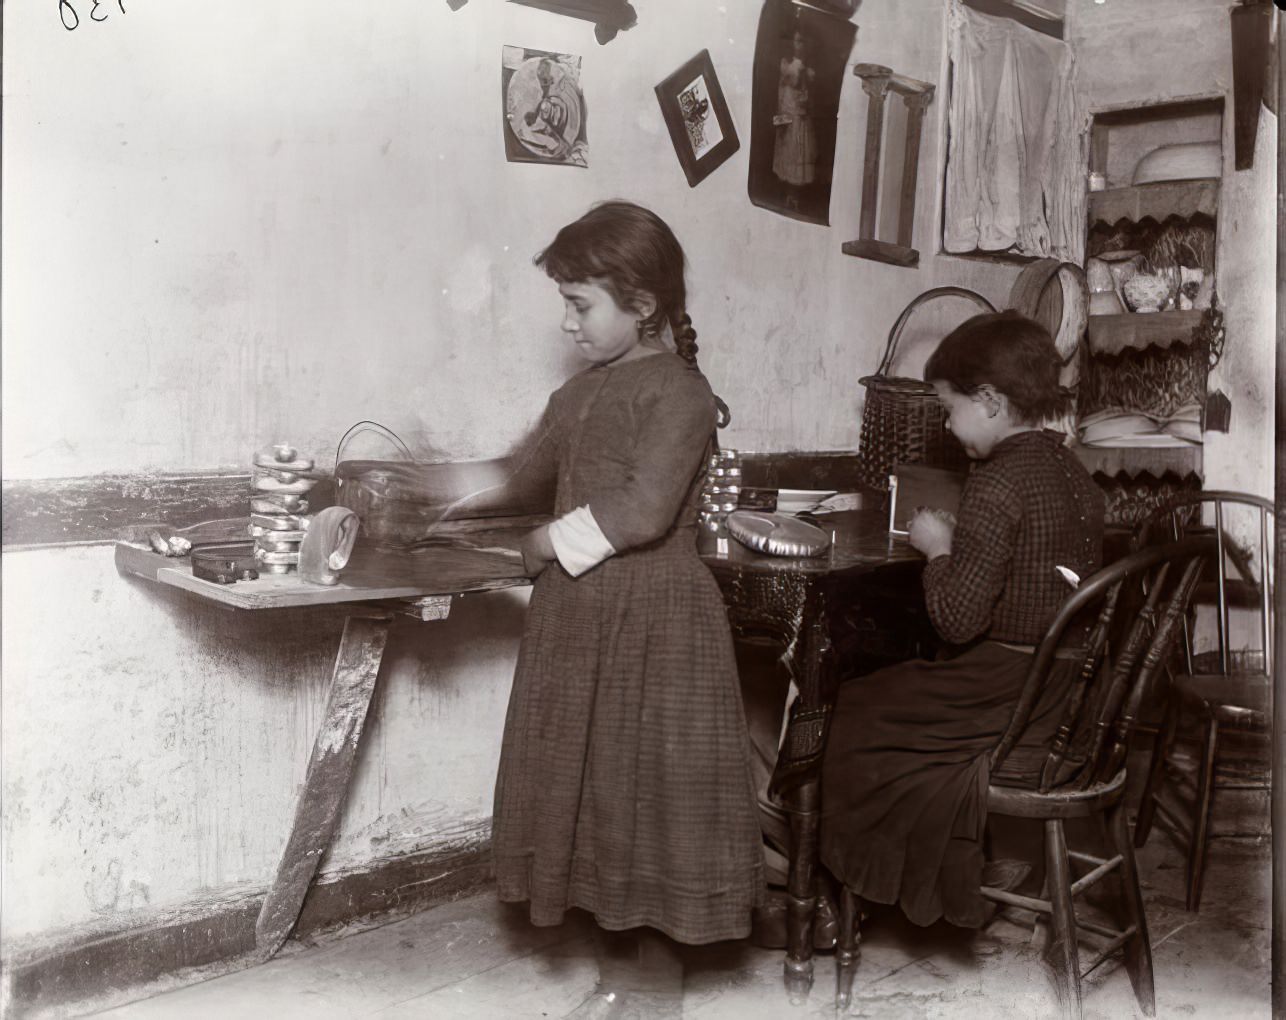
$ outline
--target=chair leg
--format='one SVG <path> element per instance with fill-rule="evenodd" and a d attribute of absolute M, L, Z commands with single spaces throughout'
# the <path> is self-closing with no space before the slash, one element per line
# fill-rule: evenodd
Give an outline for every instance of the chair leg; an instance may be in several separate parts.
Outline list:
<path fill-rule="evenodd" d="M 1046 958 L 1051 967 L 1063 1015 L 1072 1020 L 1080 1020 L 1082 1014 L 1078 946 L 1074 909 L 1071 891 L 1071 874 L 1063 821 L 1059 819 L 1046 819 L 1045 824 L 1045 845 L 1047 874 L 1052 911 L 1050 941 L 1046 949 Z"/>
<path fill-rule="evenodd" d="M 813 779 L 792 790 L 786 797 L 791 814 L 791 852 L 787 891 L 787 950 L 783 966 L 783 980 L 791 1005 L 802 1005 L 807 1001 L 814 978 L 814 927 L 817 904 L 817 865 L 820 792 L 819 781 Z"/>
<path fill-rule="evenodd" d="M 1219 731 L 1218 720 L 1212 716 L 1208 721 L 1202 759 L 1200 768 L 1187 865 L 1187 910 L 1194 912 L 1198 910 L 1202 891 L 1210 814 Z"/>
<path fill-rule="evenodd" d="M 847 1010 L 852 1000 L 852 987 L 860 953 L 860 906 L 857 896 L 845 885 L 841 892 L 839 933 L 836 951 L 836 973 L 837 979 L 836 1010 L 841 1013 Z"/>
<path fill-rule="evenodd" d="M 1120 913 L 1122 926 L 1134 926 L 1137 934 L 1124 944 L 1124 961 L 1139 1005 L 1146 1016 L 1155 1016 L 1155 995 L 1152 956 L 1137 867 L 1133 852 L 1123 802 L 1113 809 L 1107 822 L 1115 853 L 1120 854 L 1122 862 L 1117 872 L 1120 897 Z"/>
<path fill-rule="evenodd" d="M 1156 810 L 1156 800 L 1164 774 L 1164 766 L 1177 729 L 1178 713 L 1177 698 L 1172 697 L 1167 705 L 1162 727 L 1157 736 L 1151 755 L 1145 787 L 1142 792 L 1134 834 L 1134 845 L 1141 848 L 1146 842 L 1152 828 Z"/>

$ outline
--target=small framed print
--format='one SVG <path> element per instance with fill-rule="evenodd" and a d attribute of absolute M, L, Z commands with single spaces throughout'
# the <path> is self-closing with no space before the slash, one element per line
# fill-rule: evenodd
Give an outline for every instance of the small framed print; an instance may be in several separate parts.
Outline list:
<path fill-rule="evenodd" d="M 655 91 L 679 161 L 690 187 L 694 187 L 739 149 L 740 144 L 708 51 L 703 50 L 656 86 Z"/>

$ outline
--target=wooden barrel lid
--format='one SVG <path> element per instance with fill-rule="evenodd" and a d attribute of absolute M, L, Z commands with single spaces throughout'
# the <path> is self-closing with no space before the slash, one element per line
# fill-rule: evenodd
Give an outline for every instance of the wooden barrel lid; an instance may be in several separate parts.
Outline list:
<path fill-rule="evenodd" d="M 1080 266 L 1052 258 L 1038 260 L 1024 267 L 1011 289 L 1009 306 L 1040 323 L 1048 330 L 1062 359 L 1068 361 L 1078 348 L 1088 323 L 1089 289 L 1085 274 Z"/>

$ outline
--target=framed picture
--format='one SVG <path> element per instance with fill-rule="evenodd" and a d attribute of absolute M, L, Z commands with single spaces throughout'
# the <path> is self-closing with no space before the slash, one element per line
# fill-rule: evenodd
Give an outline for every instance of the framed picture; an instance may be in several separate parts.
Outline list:
<path fill-rule="evenodd" d="M 752 85 L 748 194 L 753 204 L 794 219 L 821 225 L 828 225 L 839 101 L 847 63 L 858 28 L 846 19 L 797 0 L 765 0 L 758 27 Z"/>
<path fill-rule="evenodd" d="M 694 187 L 739 149 L 740 144 L 708 51 L 704 49 L 654 88 L 678 158 L 690 186 Z"/>
<path fill-rule="evenodd" d="M 533 162 L 582 167 L 588 166 L 588 144 L 586 132 L 586 107 L 580 85 L 581 57 L 513 46 L 504 46 L 502 52 L 502 96 L 506 157 L 511 162 Z"/>

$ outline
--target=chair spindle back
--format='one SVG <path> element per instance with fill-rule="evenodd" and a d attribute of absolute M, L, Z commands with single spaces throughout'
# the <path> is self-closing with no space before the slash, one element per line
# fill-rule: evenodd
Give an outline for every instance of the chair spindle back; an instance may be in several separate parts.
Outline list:
<path fill-rule="evenodd" d="M 1139 550 L 1104 568 L 1082 582 L 1057 613 L 1035 654 L 1010 723 L 990 758 L 993 772 L 1019 741 L 1071 625 L 1094 613 L 1094 621 L 1079 657 L 1080 666 L 1067 697 L 1039 779 L 1039 791 L 1080 789 L 1115 774 L 1124 761 L 1145 686 L 1173 649 L 1204 562 L 1215 556 L 1216 542 L 1210 537 L 1191 537 L 1178 542 Z M 1142 593 L 1143 603 L 1117 644 L 1115 619 L 1125 589 Z"/>

